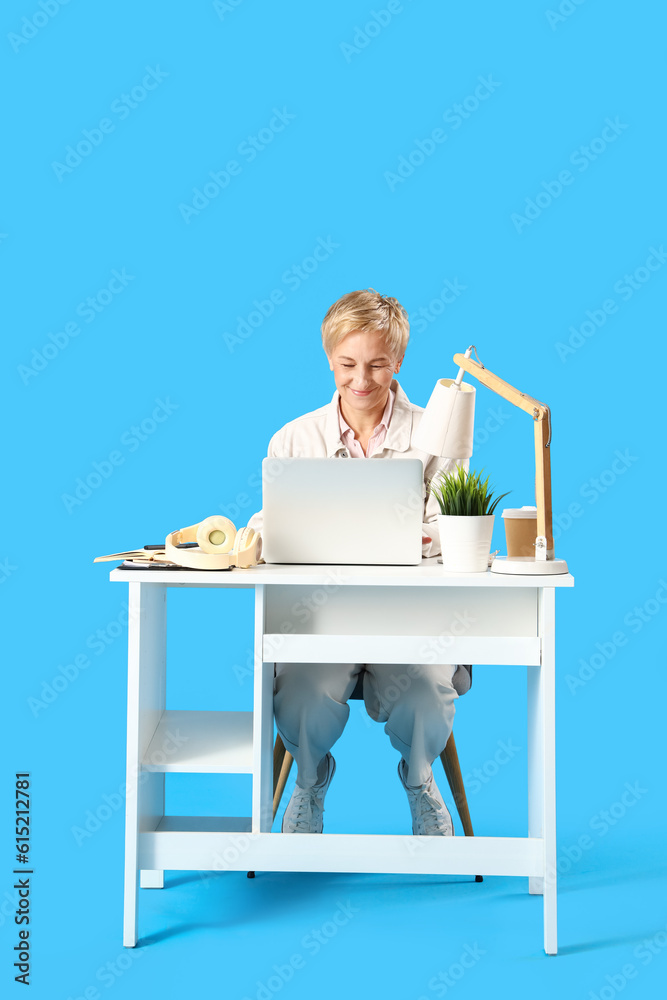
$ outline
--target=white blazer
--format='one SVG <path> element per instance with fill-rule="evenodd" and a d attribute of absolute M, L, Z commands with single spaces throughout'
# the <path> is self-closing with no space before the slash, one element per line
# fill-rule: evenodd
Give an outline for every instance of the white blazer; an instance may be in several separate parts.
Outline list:
<path fill-rule="evenodd" d="M 423 534 L 433 540 L 423 545 L 423 557 L 436 556 L 441 552 L 436 516 L 440 512 L 435 498 L 427 494 L 426 482 L 440 470 L 449 471 L 459 465 L 468 470 L 468 459 L 434 457 L 412 446 L 412 436 L 419 424 L 424 409 L 412 404 L 396 380 L 390 384 L 396 395 L 392 415 L 384 443 L 371 457 L 389 459 L 418 458 L 423 462 L 424 472 L 423 505 Z M 336 389 L 331 401 L 323 407 L 305 414 L 287 423 L 270 439 L 267 457 L 283 458 L 298 457 L 311 457 L 344 458 L 350 455 L 341 439 L 339 417 L 339 393 Z M 248 523 L 255 531 L 261 531 L 263 523 L 261 511 L 252 516 Z"/>

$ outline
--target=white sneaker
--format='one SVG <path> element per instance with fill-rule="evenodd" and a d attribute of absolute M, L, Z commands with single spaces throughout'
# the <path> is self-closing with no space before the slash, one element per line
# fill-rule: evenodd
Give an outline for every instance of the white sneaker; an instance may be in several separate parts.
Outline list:
<path fill-rule="evenodd" d="M 402 758 L 398 766 L 398 775 L 407 793 L 412 816 L 413 835 L 431 835 L 450 836 L 454 835 L 452 819 L 434 780 L 432 773 L 427 782 L 419 786 L 408 785 L 405 780 L 406 761 Z"/>
<path fill-rule="evenodd" d="M 336 769 L 335 761 L 331 753 L 327 753 L 325 758 L 327 770 L 325 778 L 319 783 L 309 788 L 302 788 L 297 785 L 293 792 L 284 814 L 281 828 L 283 833 L 323 833 L 323 801 Z"/>

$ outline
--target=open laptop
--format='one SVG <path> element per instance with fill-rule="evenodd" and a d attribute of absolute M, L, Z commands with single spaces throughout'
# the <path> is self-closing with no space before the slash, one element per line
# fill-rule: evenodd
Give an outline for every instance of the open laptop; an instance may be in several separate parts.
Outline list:
<path fill-rule="evenodd" d="M 262 556 L 267 563 L 370 565 L 411 565 L 420 563 L 422 556 L 423 466 L 420 459 L 346 459 L 306 458 L 280 459 L 264 459 L 262 467 L 264 518 Z"/>

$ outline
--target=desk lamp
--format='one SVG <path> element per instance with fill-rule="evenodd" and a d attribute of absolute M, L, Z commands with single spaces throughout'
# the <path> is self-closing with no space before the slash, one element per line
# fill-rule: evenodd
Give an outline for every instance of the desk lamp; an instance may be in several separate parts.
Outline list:
<path fill-rule="evenodd" d="M 456 379 L 441 379 L 437 382 L 414 437 L 414 445 L 429 454 L 445 457 L 469 458 L 472 454 L 475 392 L 474 387 L 463 382 L 464 370 L 509 402 L 533 416 L 535 433 L 537 536 L 535 540 L 535 556 L 496 557 L 491 564 L 491 572 L 522 575 L 542 575 L 563 574 L 568 572 L 566 560 L 554 558 L 552 527 L 550 456 L 551 420 L 549 407 L 516 389 L 486 369 L 481 362 L 472 360 L 473 345 L 463 354 L 455 354 L 453 360 L 460 367 Z"/>

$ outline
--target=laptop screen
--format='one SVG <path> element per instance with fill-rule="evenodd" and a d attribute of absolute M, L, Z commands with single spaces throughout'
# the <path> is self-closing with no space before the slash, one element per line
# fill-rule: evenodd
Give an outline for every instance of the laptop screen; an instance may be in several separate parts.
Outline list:
<path fill-rule="evenodd" d="M 263 461 L 263 511 L 264 519 L 262 556 L 267 563 L 367 565 L 412 565 L 421 562 L 424 495 L 423 466 L 420 459 L 384 459 L 298 458 L 282 459 L 268 458 Z"/>

